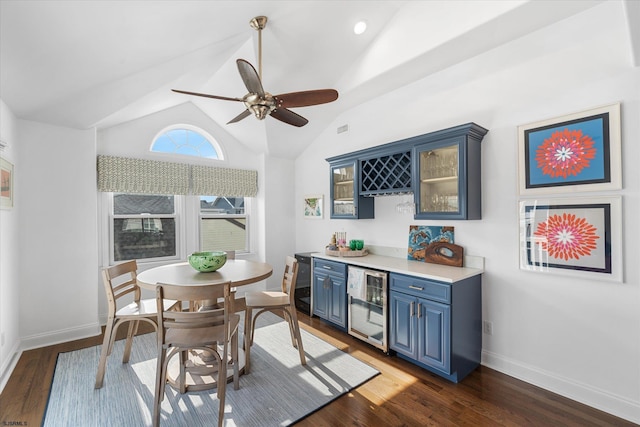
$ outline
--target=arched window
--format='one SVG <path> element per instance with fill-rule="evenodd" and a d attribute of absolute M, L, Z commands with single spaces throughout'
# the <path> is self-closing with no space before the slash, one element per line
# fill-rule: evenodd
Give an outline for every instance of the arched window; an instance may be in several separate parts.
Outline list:
<path fill-rule="evenodd" d="M 193 126 L 181 124 L 183 125 L 174 125 L 164 129 L 155 137 L 151 145 L 151 151 L 155 152 L 191 156 L 209 159 L 224 160 L 224 155 L 219 144 L 213 137 L 203 130 Z"/>

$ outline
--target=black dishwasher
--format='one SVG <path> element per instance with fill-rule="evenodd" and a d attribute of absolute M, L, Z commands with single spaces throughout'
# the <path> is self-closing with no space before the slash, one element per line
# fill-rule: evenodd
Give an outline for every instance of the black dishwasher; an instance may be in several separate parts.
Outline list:
<path fill-rule="evenodd" d="M 307 252 L 305 253 L 299 253 L 295 254 L 295 257 L 298 262 L 298 275 L 296 283 L 295 296 L 295 303 L 297 310 L 310 315 L 311 275 L 311 252 Z"/>

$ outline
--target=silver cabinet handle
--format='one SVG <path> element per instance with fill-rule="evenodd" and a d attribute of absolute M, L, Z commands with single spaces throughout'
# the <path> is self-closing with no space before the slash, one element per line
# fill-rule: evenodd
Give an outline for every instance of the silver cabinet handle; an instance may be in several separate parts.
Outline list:
<path fill-rule="evenodd" d="M 414 304 L 416 303 L 412 302 L 411 301 L 410 308 L 410 317 L 414 317 Z"/>
<path fill-rule="evenodd" d="M 420 318 L 421 318 L 421 303 L 418 303 L 418 308 L 417 317 Z"/>
<path fill-rule="evenodd" d="M 332 267 L 325 265 L 321 266 L 325 269 L 330 270 L 332 269 Z"/>
<path fill-rule="evenodd" d="M 425 289 L 422 287 L 415 286 L 413 285 L 409 285 L 409 288 L 412 289 L 422 291 Z"/>

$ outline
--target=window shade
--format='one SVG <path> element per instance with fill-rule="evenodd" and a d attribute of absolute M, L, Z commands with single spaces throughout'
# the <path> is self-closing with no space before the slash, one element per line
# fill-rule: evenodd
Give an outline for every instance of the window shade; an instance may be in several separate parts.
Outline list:
<path fill-rule="evenodd" d="M 229 197 L 255 197 L 258 191 L 257 180 L 257 171 L 201 166 L 191 165 L 192 179 L 192 193 L 198 195 L 215 195 Z"/>
<path fill-rule="evenodd" d="M 98 191 L 110 192 L 149 194 L 184 195 L 188 194 L 245 197 L 255 197 L 257 193 L 257 171 L 192 165 L 168 162 L 108 156 L 98 156 L 97 164 L 98 172 Z"/>

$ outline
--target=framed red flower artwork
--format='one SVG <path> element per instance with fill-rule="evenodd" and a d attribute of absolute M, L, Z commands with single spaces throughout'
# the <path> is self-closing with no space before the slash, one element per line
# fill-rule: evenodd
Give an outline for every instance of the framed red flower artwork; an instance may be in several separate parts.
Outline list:
<path fill-rule="evenodd" d="M 616 103 L 556 118 L 519 126 L 518 130 L 519 140 L 519 187 L 521 195 L 532 195 L 568 192 L 613 190 L 622 188 L 620 126 L 620 104 Z"/>
<path fill-rule="evenodd" d="M 531 200 L 520 201 L 520 269 L 542 272 L 553 272 L 561 274 L 616 281 L 622 281 L 621 204 L 621 197 L 607 197 L 577 198 L 567 199 Z"/>

